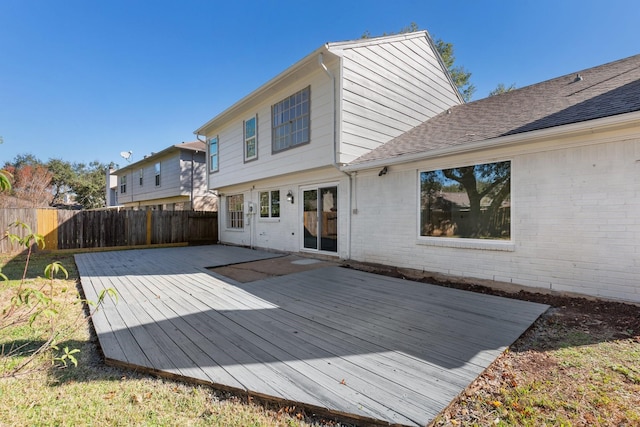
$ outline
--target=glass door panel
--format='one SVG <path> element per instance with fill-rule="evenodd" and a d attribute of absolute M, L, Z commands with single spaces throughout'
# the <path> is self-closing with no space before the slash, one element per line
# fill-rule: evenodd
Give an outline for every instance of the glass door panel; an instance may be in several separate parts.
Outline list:
<path fill-rule="evenodd" d="M 303 193 L 303 215 L 304 237 L 303 247 L 309 249 L 318 249 L 318 190 L 305 190 Z"/>
<path fill-rule="evenodd" d="M 320 188 L 321 198 L 321 205 L 319 205 L 321 222 L 320 227 L 320 250 L 333 252 L 337 252 L 337 213 L 337 187 Z"/>

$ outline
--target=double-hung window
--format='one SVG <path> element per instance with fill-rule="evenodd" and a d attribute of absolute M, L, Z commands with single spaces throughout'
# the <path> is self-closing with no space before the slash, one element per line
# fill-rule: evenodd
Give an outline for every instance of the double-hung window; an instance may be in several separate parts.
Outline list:
<path fill-rule="evenodd" d="M 218 149 L 219 151 L 218 135 L 209 139 L 209 173 L 217 172 L 219 169 L 219 164 Z"/>
<path fill-rule="evenodd" d="M 155 173 L 155 186 L 160 186 L 161 182 L 161 164 L 160 162 L 156 162 L 154 167 Z"/>
<path fill-rule="evenodd" d="M 142 169 L 139 169 L 139 186 L 143 186 L 143 183 L 144 169 L 140 168 Z"/>
<path fill-rule="evenodd" d="M 227 228 L 232 229 L 243 229 L 244 225 L 244 198 L 242 194 L 226 196 L 226 222 Z"/>
<path fill-rule="evenodd" d="M 244 162 L 252 160 L 257 159 L 258 154 L 257 147 L 257 115 L 244 121 Z"/>
<path fill-rule="evenodd" d="M 125 194 L 126 193 L 127 181 L 127 177 L 126 175 L 122 175 L 120 178 L 120 192 L 121 194 Z"/>
<path fill-rule="evenodd" d="M 272 131 L 273 135 L 272 142 L 272 152 L 278 152 L 310 142 L 310 85 L 294 94 L 273 105 L 272 108 Z"/>
<path fill-rule="evenodd" d="M 259 192 L 260 204 L 260 218 L 280 218 L 280 190 L 272 190 L 274 191 Z"/>

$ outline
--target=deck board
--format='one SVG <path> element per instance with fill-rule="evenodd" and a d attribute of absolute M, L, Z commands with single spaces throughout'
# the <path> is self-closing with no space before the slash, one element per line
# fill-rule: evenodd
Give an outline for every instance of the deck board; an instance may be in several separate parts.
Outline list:
<path fill-rule="evenodd" d="M 75 255 L 86 298 L 96 301 L 102 289 L 113 288 L 118 292 L 118 302 L 108 298 L 92 320 L 107 362 L 212 384 L 218 387 L 299 404 L 363 420 L 414 426 L 427 424 L 545 311 L 547 306 L 407 281 L 339 267 L 327 267 L 246 283 L 240 283 L 211 272 L 206 268 L 274 258 L 281 255 L 261 251 L 213 245 L 209 246 L 105 252 Z"/>

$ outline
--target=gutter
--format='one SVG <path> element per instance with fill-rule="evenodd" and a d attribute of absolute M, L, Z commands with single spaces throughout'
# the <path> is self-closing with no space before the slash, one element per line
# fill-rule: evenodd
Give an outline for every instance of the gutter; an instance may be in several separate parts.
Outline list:
<path fill-rule="evenodd" d="M 516 134 L 488 139 L 431 150 L 405 154 L 400 156 L 369 161 L 357 164 L 350 164 L 342 167 L 341 170 L 346 173 L 407 163 L 490 149 L 531 142 L 535 142 L 593 133 L 620 128 L 629 127 L 635 124 L 640 125 L 640 110 L 635 112 L 627 113 L 596 119 Z"/>

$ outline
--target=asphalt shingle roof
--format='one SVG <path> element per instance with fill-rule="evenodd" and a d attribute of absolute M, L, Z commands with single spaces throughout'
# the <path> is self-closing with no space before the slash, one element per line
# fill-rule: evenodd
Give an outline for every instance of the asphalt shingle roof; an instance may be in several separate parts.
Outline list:
<path fill-rule="evenodd" d="M 491 97 L 453 107 L 355 160 L 350 164 L 356 164 L 389 159 L 404 155 L 451 147 L 531 131 L 601 118 L 640 110 L 640 54 L 631 57 L 581 71 Z"/>

